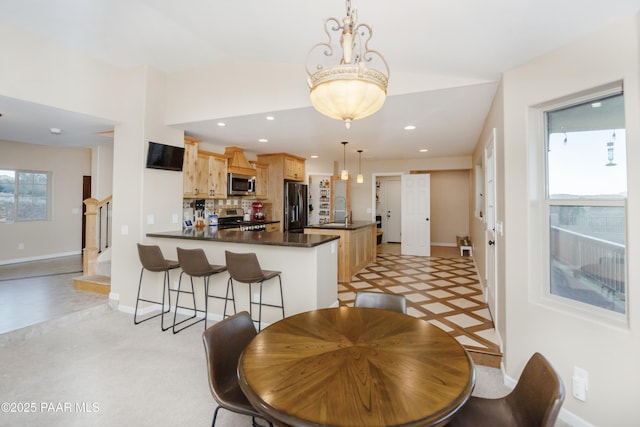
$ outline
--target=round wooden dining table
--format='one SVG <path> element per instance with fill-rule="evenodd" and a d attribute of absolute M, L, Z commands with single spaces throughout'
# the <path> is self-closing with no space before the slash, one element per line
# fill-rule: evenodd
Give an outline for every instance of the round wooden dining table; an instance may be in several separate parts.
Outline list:
<path fill-rule="evenodd" d="M 245 349 L 238 364 L 238 376 L 241 388 L 253 406 L 277 425 L 298 426 L 438 426 L 446 424 L 468 399 L 475 385 L 474 366 L 466 350 L 449 334 L 423 320 L 392 311 L 373 308 L 338 307 L 305 312 L 286 318 L 271 325 L 258 334 Z"/>

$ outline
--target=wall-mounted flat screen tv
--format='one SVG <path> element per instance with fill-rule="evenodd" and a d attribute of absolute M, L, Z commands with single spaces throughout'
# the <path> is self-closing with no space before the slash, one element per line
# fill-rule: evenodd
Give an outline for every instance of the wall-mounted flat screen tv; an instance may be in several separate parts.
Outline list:
<path fill-rule="evenodd" d="M 149 141 L 148 151 L 146 165 L 147 168 L 168 170 L 178 171 L 182 171 L 184 155 L 184 148 L 180 147 L 167 145 Z"/>

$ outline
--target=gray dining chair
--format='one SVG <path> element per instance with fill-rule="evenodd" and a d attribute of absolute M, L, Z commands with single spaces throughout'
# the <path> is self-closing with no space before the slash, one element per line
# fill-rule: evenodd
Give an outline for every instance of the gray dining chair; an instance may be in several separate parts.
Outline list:
<path fill-rule="evenodd" d="M 379 292 L 363 291 L 356 292 L 354 307 L 364 307 L 385 309 L 398 312 L 405 314 L 407 313 L 407 309 L 406 298 L 402 295 Z"/>

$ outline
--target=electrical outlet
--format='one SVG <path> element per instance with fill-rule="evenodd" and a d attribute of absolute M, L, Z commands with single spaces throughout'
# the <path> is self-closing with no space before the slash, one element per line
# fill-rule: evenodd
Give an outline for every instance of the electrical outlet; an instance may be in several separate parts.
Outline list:
<path fill-rule="evenodd" d="M 24 250 L 24 243 L 19 243 L 18 246 L 18 250 Z"/>
<path fill-rule="evenodd" d="M 254 303 L 258 303 L 260 297 L 259 290 L 253 290 L 252 295 L 252 299 Z"/>
<path fill-rule="evenodd" d="M 573 397 L 579 400 L 584 401 L 586 400 L 586 393 L 588 390 L 588 372 L 583 369 L 578 367 L 574 367 L 574 373 L 572 379 L 572 391 Z"/>

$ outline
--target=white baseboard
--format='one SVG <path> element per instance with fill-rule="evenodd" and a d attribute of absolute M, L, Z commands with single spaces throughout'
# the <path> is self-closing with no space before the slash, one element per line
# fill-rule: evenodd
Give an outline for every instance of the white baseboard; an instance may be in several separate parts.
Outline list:
<path fill-rule="evenodd" d="M 563 408 L 560 412 L 559 419 L 567 423 L 573 427 L 595 427 L 594 425 L 581 418 L 577 416 L 571 412 Z"/>
<path fill-rule="evenodd" d="M 69 256 L 75 255 L 79 255 L 83 252 L 79 251 L 74 251 L 70 252 L 60 253 L 36 256 L 6 260 L 1 260 L 0 265 L 5 265 L 25 262 L 43 260 Z"/>
<path fill-rule="evenodd" d="M 431 242 L 431 246 L 449 247 L 457 247 L 457 244 L 455 243 L 451 243 L 435 242 Z"/>

